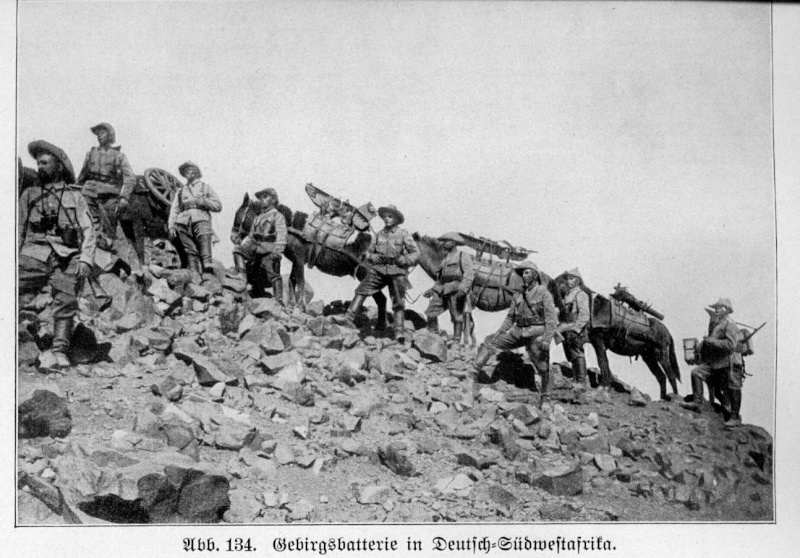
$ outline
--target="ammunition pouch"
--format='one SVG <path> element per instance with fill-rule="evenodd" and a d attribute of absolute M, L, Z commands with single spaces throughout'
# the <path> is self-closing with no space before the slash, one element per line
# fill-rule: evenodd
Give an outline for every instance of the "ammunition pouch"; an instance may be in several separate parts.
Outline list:
<path fill-rule="evenodd" d="M 122 181 L 121 177 L 110 176 L 97 173 L 89 172 L 86 177 L 86 181 L 93 181 L 100 182 L 117 186 L 122 186 Z"/>
<path fill-rule="evenodd" d="M 532 316 L 527 317 L 521 317 L 516 319 L 515 322 L 516 325 L 521 328 L 528 327 L 535 325 L 543 325 L 540 320 Z"/>

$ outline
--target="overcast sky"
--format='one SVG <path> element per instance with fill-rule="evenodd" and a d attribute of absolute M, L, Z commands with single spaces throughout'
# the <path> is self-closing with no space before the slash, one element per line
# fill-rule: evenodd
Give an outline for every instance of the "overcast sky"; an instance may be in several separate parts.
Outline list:
<path fill-rule="evenodd" d="M 770 8 L 769 4 L 604 2 L 400 3 L 71 3 L 24 2 L 19 5 L 17 148 L 28 167 L 27 142 L 41 137 L 64 148 L 77 168 L 96 139 L 88 128 L 103 120 L 115 125 L 118 140 L 137 174 L 154 165 L 174 172 L 187 158 L 197 163 L 224 203 L 213 224 L 222 241 L 214 256 L 231 265 L 229 233 L 233 215 L 244 194 L 272 185 L 290 207 L 308 212 L 314 209 L 303 188 L 307 181 L 357 204 L 395 204 L 406 214 L 406 229 L 435 236 L 454 229 L 505 240 L 539 251 L 532 259 L 551 276 L 578 265 L 589 287 L 607 295 L 618 282 L 665 314 L 681 361 L 682 394 L 690 392 L 689 367 L 682 359 L 682 338 L 703 336 L 708 322 L 703 307 L 723 296 L 733 299 L 734 318 L 750 325 L 769 324 L 755 339 L 756 355 L 748 359 L 743 418 L 773 431 L 775 376 L 775 251 L 771 99 Z M 324 300 L 351 298 L 356 282 L 346 278 L 330 279 L 311 269 L 306 276 Z M 613 359 L 614 372 L 654 396 L 658 386 L 642 362 Z M 495 330 L 504 314 L 475 313 L 481 337 Z M 414 298 L 433 283 L 418 269 L 412 276 Z M 424 298 L 412 306 L 424 311 Z M 559 347 L 552 360 L 564 359 Z"/>

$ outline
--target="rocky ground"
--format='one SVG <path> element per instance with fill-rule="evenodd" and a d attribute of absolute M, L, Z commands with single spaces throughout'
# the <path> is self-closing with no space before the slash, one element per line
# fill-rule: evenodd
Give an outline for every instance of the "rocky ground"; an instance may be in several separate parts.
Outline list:
<path fill-rule="evenodd" d="M 21 307 L 18 359 L 18 522 L 22 524 L 82 523 L 285 522 L 420 522 L 773 521 L 773 440 L 764 429 L 752 425 L 726 431 L 712 409 L 700 415 L 681 409 L 677 402 L 654 402 L 634 388 L 617 382 L 614 390 L 573 391 L 568 366 L 553 364 L 554 388 L 550 402 L 544 402 L 528 382 L 533 367 L 516 354 L 502 357 L 494 384 L 473 383 L 469 364 L 474 350 L 448 347 L 445 338 L 417 329 L 403 345 L 369 331 L 369 316 L 362 316 L 363 332 L 336 326 L 328 315 L 342 307 L 314 301 L 305 312 L 284 309 L 271 298 L 242 300 L 240 282 L 222 269 L 201 278 L 188 272 L 154 265 L 130 275 L 101 274 L 98 281 L 114 300 L 107 309 L 83 299 L 73 360 L 84 363 L 62 372 L 52 371 L 47 349 L 52 335 L 47 291 Z M 406 326 L 423 325 L 412 313 Z"/>

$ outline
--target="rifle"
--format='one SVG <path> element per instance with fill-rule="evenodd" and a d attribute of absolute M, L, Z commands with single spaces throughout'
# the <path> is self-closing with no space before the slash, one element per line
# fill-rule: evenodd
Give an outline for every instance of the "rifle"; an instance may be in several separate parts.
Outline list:
<path fill-rule="evenodd" d="M 758 328 L 756 328 L 752 331 L 746 334 L 745 335 L 742 340 L 741 343 L 746 343 L 761 329 L 765 326 L 767 322 L 763 322 Z M 737 324 L 742 326 L 745 327 L 751 327 L 745 325 L 738 322 L 736 322 Z"/>

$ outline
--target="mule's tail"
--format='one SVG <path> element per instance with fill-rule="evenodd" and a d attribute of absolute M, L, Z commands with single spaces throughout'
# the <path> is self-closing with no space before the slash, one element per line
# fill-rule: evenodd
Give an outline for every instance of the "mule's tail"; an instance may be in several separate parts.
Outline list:
<path fill-rule="evenodd" d="M 670 362 L 675 372 L 676 378 L 680 383 L 681 381 L 680 368 L 676 354 L 674 340 L 670 333 L 669 340 L 669 356 Z"/>

